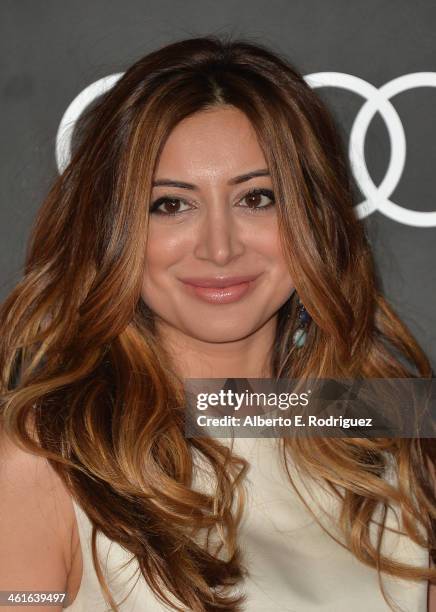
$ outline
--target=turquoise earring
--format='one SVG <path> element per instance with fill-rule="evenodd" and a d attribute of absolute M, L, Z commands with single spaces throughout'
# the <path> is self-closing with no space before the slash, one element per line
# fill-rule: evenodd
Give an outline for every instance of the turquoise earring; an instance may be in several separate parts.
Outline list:
<path fill-rule="evenodd" d="M 296 348 L 300 348 L 304 346 L 307 336 L 307 329 L 311 320 L 311 317 L 307 311 L 299 298 L 297 307 L 299 323 L 299 326 L 293 335 L 293 343 Z"/>

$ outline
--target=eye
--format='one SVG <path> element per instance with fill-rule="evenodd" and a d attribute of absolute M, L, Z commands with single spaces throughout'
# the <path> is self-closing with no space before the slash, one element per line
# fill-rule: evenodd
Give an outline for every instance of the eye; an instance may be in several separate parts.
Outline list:
<path fill-rule="evenodd" d="M 268 189 L 256 188 L 251 190 L 246 194 L 243 197 L 240 202 L 246 201 L 247 206 L 241 206 L 244 208 L 249 208 L 250 212 L 254 212 L 263 211 L 275 205 L 275 199 L 273 191 Z M 270 201 L 265 203 L 265 199 Z"/>
<path fill-rule="evenodd" d="M 187 205 L 185 201 L 179 198 L 161 197 L 154 202 L 150 208 L 150 212 L 156 214 L 169 216 L 173 216 L 181 212 L 185 212 L 185 210 L 180 210 L 180 203 Z M 167 207 L 167 210 L 158 210 L 162 206 Z"/>
<path fill-rule="evenodd" d="M 275 198 L 272 190 L 260 188 L 255 188 L 246 193 L 239 202 L 246 202 L 246 206 L 238 204 L 239 207 L 248 209 L 250 213 L 266 210 L 275 205 Z M 183 199 L 174 197 L 163 196 L 157 199 L 150 207 L 150 213 L 165 216 L 174 216 L 186 212 L 192 207 Z M 183 205 L 187 207 L 184 209 L 180 207 Z"/>

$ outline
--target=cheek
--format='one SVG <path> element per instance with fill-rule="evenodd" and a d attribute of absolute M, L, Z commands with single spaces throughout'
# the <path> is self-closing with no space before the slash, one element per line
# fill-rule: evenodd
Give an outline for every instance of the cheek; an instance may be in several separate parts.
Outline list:
<path fill-rule="evenodd" d="M 143 300 L 151 306 L 162 305 L 163 301 L 163 294 L 170 295 L 170 288 L 168 285 L 172 272 L 189 250 L 185 237 L 179 230 L 176 235 L 167 228 L 157 226 L 151 227 L 149 233 L 146 250 L 141 293 Z"/>
<path fill-rule="evenodd" d="M 285 256 L 281 247 L 281 244 L 278 232 L 273 230 L 276 228 L 268 228 L 263 231 L 259 231 L 257 234 L 256 245 L 256 249 L 263 259 L 269 261 L 271 265 L 271 269 L 278 273 L 288 275 L 288 265 Z"/>
<path fill-rule="evenodd" d="M 258 251 L 264 260 L 269 262 L 269 267 L 270 289 L 274 291 L 274 297 L 272 301 L 276 307 L 279 306 L 290 297 L 295 288 L 294 281 L 290 274 L 288 264 L 281 246 L 279 235 L 277 231 L 266 231 L 259 234 Z"/>
<path fill-rule="evenodd" d="M 144 277 L 148 277 L 153 278 L 167 270 L 183 257 L 183 253 L 185 250 L 183 240 L 178 237 L 171 236 L 171 232 L 160 231 L 157 229 L 150 232 L 149 237 L 147 241 L 147 245 L 145 257 L 146 265 L 145 263 Z"/>

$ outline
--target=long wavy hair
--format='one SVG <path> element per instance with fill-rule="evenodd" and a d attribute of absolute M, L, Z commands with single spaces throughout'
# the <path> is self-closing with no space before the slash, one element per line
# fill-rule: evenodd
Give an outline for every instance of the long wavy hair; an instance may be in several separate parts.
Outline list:
<path fill-rule="evenodd" d="M 337 127 L 322 101 L 286 58 L 250 40 L 208 36 L 178 41 L 146 55 L 127 70 L 118 83 L 84 114 L 79 138 L 69 165 L 54 182 L 38 214 L 30 238 L 23 277 L 2 305 L 0 316 L 1 426 L 23 449 L 46 457 L 91 519 L 93 560 L 108 605 L 119 610 L 100 567 L 95 540 L 99 530 L 137 558 L 140 570 L 157 597 L 181 611 L 244 610 L 244 596 L 230 591 L 246 574 L 237 536 L 244 504 L 243 485 L 247 462 L 215 439 L 184 437 L 184 383 L 175 373 L 170 355 L 160 346 L 151 311 L 141 298 L 152 180 L 160 152 L 171 130 L 183 119 L 199 111 L 230 104 L 244 112 L 254 126 L 270 172 L 276 197 L 280 236 L 296 291 L 278 311 L 276 338 L 271 355 L 273 377 L 366 378 L 433 377 L 428 358 L 378 288 L 372 256 L 362 223 L 355 216 L 351 175 Z M 434 555 L 436 506 L 432 474 L 436 451 L 427 439 L 309 438 L 281 439 L 283 458 L 336 491 L 341 510 L 337 520 L 346 547 L 364 564 L 391 575 L 412 580 L 436 580 L 436 570 L 401 563 L 382 553 L 381 545 L 386 526 L 383 520 L 378 523 L 376 543 L 370 537 L 370 523 L 377 507 L 387 510 L 393 504 L 399 508 L 405 534 Z M 297 294 L 312 317 L 305 346 L 296 353 L 291 338 L 297 324 Z M 211 466 L 215 480 L 211 493 L 193 488 L 196 452 Z M 388 456 L 394 463 L 399 478 L 395 485 L 384 479 Z M 241 501 L 231 509 L 235 495 Z"/>

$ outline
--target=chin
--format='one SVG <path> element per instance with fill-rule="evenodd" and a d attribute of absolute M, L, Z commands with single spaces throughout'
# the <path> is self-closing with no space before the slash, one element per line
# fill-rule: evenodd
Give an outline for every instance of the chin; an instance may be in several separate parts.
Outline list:
<path fill-rule="evenodd" d="M 213 343 L 228 342 L 234 342 L 244 338 L 255 332 L 257 328 L 254 326 L 247 326 L 246 323 L 235 328 L 234 324 L 230 326 L 220 325 L 215 326 L 211 325 L 204 329 L 186 329 L 185 333 L 201 341 Z"/>

